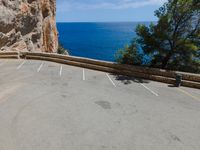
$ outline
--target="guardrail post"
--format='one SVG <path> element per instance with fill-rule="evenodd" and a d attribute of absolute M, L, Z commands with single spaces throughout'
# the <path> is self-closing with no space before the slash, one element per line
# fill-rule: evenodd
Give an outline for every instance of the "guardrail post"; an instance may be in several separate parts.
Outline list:
<path fill-rule="evenodd" d="M 18 50 L 18 56 L 17 56 L 19 60 L 20 58 L 20 52 Z"/>

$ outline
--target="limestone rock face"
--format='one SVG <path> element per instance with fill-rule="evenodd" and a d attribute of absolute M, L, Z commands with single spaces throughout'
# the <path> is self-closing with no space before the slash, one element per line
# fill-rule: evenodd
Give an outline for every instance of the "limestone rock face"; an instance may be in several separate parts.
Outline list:
<path fill-rule="evenodd" d="M 30 51 L 35 52 L 33 51 L 40 52 L 57 52 L 58 42 L 57 30 L 56 25 L 55 17 L 56 7 L 56 0 L 0 0 L 0 51 Z"/>

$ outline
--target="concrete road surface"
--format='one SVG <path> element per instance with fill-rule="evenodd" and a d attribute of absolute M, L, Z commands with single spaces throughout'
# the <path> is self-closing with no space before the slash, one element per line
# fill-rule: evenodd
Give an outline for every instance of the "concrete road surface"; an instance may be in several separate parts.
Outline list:
<path fill-rule="evenodd" d="M 0 60 L 0 150 L 200 150 L 200 90 L 182 87 L 177 89 L 166 84 L 114 75 L 96 71 L 48 62 L 28 60 Z"/>

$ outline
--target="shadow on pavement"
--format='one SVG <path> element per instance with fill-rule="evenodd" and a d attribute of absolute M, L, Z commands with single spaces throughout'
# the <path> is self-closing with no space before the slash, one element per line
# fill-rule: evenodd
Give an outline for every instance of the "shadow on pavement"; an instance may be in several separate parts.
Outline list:
<path fill-rule="evenodd" d="M 132 77 L 128 76 L 121 75 L 111 74 L 116 78 L 114 79 L 120 81 L 124 84 L 127 85 L 133 83 L 131 82 L 142 83 L 150 83 L 150 81 L 148 80 L 144 80 L 146 79 Z"/>
<path fill-rule="evenodd" d="M 172 84 L 169 84 L 168 87 L 176 88 L 178 87 Z"/>

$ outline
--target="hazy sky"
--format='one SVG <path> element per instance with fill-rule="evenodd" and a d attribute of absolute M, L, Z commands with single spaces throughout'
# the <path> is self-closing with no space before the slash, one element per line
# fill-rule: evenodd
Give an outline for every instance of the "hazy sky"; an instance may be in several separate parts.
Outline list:
<path fill-rule="evenodd" d="M 154 10 L 155 10 L 161 6 L 167 0 L 57 0 L 57 22 L 94 22 L 115 21 L 156 21 L 156 19 L 154 16 Z"/>

